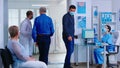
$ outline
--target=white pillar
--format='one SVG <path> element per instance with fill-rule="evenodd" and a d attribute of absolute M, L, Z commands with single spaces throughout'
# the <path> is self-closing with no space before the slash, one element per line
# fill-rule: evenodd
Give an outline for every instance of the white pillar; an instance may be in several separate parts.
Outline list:
<path fill-rule="evenodd" d="M 0 49 L 3 49 L 6 44 L 7 46 L 8 34 L 8 0 L 0 0 Z"/>
<path fill-rule="evenodd" d="M 7 32 L 8 28 L 8 7 L 7 9 L 8 5 L 8 0 L 0 0 L 0 49 L 4 49 L 4 45 L 8 44 L 7 43 L 8 35 L 8 30 Z M 1 52 L 0 54 L 0 68 L 2 68 L 3 64 L 2 66 Z"/>
<path fill-rule="evenodd" d="M 70 4 L 71 6 L 72 1 L 73 0 L 67 0 L 67 12 L 69 9 Z"/>
<path fill-rule="evenodd" d="M 119 18 L 120 20 L 120 11 L 119 13 L 120 9 L 120 6 L 118 6 L 120 2 L 119 0 L 113 0 L 112 3 L 112 10 L 113 12 L 117 12 L 117 30 L 119 30 L 120 32 L 120 23 Z M 117 56 L 117 61 L 119 61 L 120 63 L 120 52 L 119 52 Z M 118 50 L 120 51 L 120 49 Z"/>

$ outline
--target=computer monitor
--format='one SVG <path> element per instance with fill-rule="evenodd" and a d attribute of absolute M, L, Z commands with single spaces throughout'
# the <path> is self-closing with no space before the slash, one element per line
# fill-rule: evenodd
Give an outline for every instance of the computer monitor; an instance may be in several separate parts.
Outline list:
<path fill-rule="evenodd" d="M 89 39 L 93 39 L 94 37 L 94 29 L 83 29 L 82 32 L 82 38 Z"/>

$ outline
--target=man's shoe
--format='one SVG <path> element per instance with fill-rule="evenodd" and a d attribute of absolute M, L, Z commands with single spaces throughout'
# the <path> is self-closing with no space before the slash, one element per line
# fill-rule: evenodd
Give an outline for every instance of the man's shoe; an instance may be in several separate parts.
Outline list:
<path fill-rule="evenodd" d="M 71 65 L 70 68 L 73 68 Z"/>
<path fill-rule="evenodd" d="M 102 65 L 100 63 L 99 66 L 98 64 L 96 68 L 102 68 Z"/>
<path fill-rule="evenodd" d="M 74 68 L 71 66 L 67 67 L 62 67 L 65 68 Z"/>

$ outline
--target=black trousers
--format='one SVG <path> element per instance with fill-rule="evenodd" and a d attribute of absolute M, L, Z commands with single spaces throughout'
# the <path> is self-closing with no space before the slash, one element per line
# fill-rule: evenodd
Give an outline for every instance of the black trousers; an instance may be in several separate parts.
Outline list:
<path fill-rule="evenodd" d="M 2 68 L 3 64 L 2 65 L 2 60 L 1 55 L 2 49 L 0 49 L 0 68 Z"/>
<path fill-rule="evenodd" d="M 39 52 L 39 60 L 45 62 L 47 65 L 48 63 L 48 57 L 50 44 L 51 40 L 49 35 L 45 35 L 41 36 L 37 36 L 37 41 Z"/>

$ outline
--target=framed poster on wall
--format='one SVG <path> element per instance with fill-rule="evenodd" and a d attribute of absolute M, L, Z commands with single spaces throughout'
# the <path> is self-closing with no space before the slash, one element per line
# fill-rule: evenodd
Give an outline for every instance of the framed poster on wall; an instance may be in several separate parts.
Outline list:
<path fill-rule="evenodd" d="M 98 33 L 99 29 L 99 19 L 98 15 L 99 17 L 98 13 L 99 15 L 98 11 L 98 7 L 96 6 L 92 6 L 92 27 L 94 30 L 95 35 L 97 38 L 97 36 L 99 32 Z"/>
<path fill-rule="evenodd" d="M 86 2 L 77 2 L 77 13 L 80 14 L 86 14 Z"/>
<path fill-rule="evenodd" d="M 119 19 L 118 19 L 120 23 L 120 9 L 118 11 L 118 17 Z"/>
<path fill-rule="evenodd" d="M 92 9 L 92 20 L 93 24 L 98 23 L 98 7 L 97 6 L 93 6 Z"/>
<path fill-rule="evenodd" d="M 77 28 L 86 28 L 86 16 L 78 16 L 77 19 Z"/>

